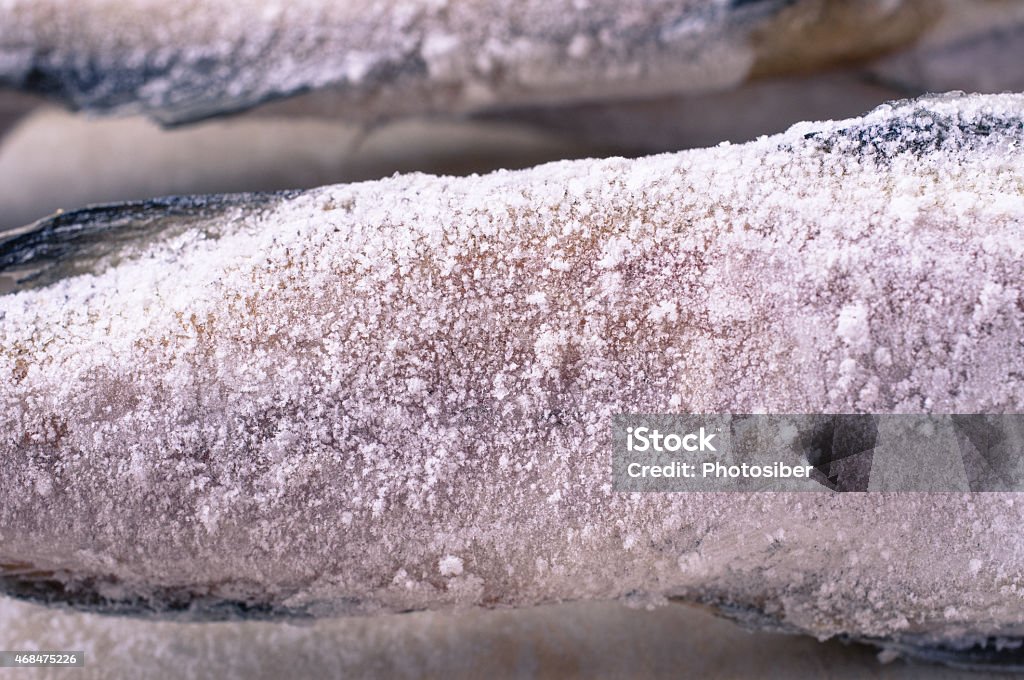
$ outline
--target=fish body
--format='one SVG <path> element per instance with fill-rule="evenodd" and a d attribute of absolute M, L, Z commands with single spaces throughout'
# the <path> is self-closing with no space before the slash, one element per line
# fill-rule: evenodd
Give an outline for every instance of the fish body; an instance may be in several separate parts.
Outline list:
<path fill-rule="evenodd" d="M 103 611 L 189 618 L 358 614 L 456 606 L 517 606 L 576 599 L 706 602 L 761 626 L 934 648 L 1021 636 L 1022 508 L 1012 494 L 622 493 L 612 489 L 610 423 L 616 413 L 1018 413 L 1024 410 L 1024 307 L 1020 283 L 1024 278 L 1024 96 L 949 96 L 888 104 L 856 120 L 805 124 L 754 142 L 645 158 L 574 161 L 466 178 L 413 175 L 287 194 L 162 200 L 61 214 L 0 246 L 0 266 L 31 275 L 0 301 L 0 559 L 6 593 Z"/>
<path fill-rule="evenodd" d="M 879 55 L 912 44 L 957 3 L 870 0 L 853 4 L 834 0 L 723 2 L 716 0 L 595 0 L 590 2 L 402 1 L 340 3 L 306 0 L 279 4 L 217 0 L 181 6 L 146 0 L 61 2 L 18 0 L 0 7 L 0 84 L 46 95 L 72 108 L 103 114 L 145 114 L 169 126 L 243 110 L 267 102 L 314 92 L 314 101 L 302 105 L 351 120 L 372 122 L 403 115 L 460 114 L 487 109 L 728 89 L 750 78 L 802 72 Z M 992 2 L 980 2 L 978 8 L 991 10 Z"/>

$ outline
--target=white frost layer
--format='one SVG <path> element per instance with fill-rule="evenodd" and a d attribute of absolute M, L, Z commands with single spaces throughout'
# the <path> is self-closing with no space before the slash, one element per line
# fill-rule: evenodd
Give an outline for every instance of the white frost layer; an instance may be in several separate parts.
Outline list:
<path fill-rule="evenodd" d="M 326 93 L 314 106 L 349 119 L 381 119 L 404 114 L 449 113 L 541 103 L 616 99 L 732 87 L 752 75 L 803 73 L 820 66 L 882 54 L 911 44 L 923 36 L 950 34 L 949 23 L 970 35 L 999 27 L 1020 16 L 1012 3 L 954 0 L 814 0 L 755 2 L 712 0 L 434 0 L 178 0 L 6 0 L 0 3 L 0 83 L 38 90 L 78 109 L 116 113 L 145 113 L 165 122 L 182 122 L 247 108 L 268 100 L 310 91 Z"/>
<path fill-rule="evenodd" d="M 410 609 L 450 604 L 521 605 L 564 599 L 680 596 L 756 606 L 787 625 L 821 635 L 1022 634 L 1022 506 L 1013 495 L 616 494 L 610 486 L 610 415 L 618 412 L 1021 411 L 1024 160 L 1021 155 L 1023 96 L 944 97 L 884 107 L 854 121 L 805 124 L 750 144 L 647 158 L 567 162 L 461 180 L 417 175 L 316 190 L 218 229 L 217 241 L 193 230 L 115 267 L 0 300 L 0 563 L 23 563 L 114 600 L 182 592 L 328 613 Z"/>
<path fill-rule="evenodd" d="M 734 84 L 748 72 L 753 55 L 746 44 L 752 25 L 768 13 L 760 8 L 738 12 L 716 0 L 592 0 L 582 4 L 574 0 L 469 1 L 457 0 L 294 0 L 279 3 L 262 0 L 195 0 L 170 4 L 156 0 L 9 0 L 0 4 L 0 81 L 16 86 L 39 84 L 75 108 L 118 113 L 146 113 L 166 122 L 180 122 L 253 106 L 267 99 L 330 88 L 337 96 L 339 114 L 349 119 L 390 117 L 400 113 L 459 112 L 495 104 L 662 92 L 681 86 L 687 89 Z"/>
<path fill-rule="evenodd" d="M 691 677 L 727 677 L 736 680 L 759 680 L 768 666 L 781 677 L 814 678 L 827 666 L 830 680 L 859 680 L 865 676 L 891 680 L 1000 680 L 994 676 L 968 675 L 928 665 L 891 665 L 883 669 L 871 651 L 841 644 L 822 644 L 806 637 L 750 632 L 696 608 L 676 606 L 647 611 L 607 602 L 585 602 L 511 610 L 467 610 L 319 620 L 298 625 L 252 621 L 231 621 L 199 625 L 59 611 L 1 598 L 0 619 L 5 645 L 14 649 L 83 649 L 87 666 L 75 669 L 22 669 L 9 671 L 11 680 L 66 680 L 73 671 L 73 680 L 278 680 L 282 678 L 354 678 L 358 679 L 443 677 L 452 680 L 477 680 L 488 677 L 528 680 L 552 677 L 676 678 L 683 667 Z"/>

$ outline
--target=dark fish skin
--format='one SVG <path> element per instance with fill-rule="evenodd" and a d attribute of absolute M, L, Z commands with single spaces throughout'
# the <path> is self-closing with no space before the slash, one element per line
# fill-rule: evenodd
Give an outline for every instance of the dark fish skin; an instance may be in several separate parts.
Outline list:
<path fill-rule="evenodd" d="M 81 578 L 69 583 L 66 575 L 36 568 L 28 563 L 0 563 L 0 593 L 37 604 L 55 607 L 67 607 L 75 610 L 113 616 L 128 616 L 145 619 L 193 621 L 256 620 L 296 620 L 313 618 L 313 614 L 303 608 L 291 607 L 254 600 L 232 600 L 189 588 L 160 588 L 144 597 L 138 596 L 113 599 L 103 593 L 118 585 L 116 580 L 93 577 Z"/>
<path fill-rule="evenodd" d="M 208 236 L 218 222 L 257 212 L 277 201 L 289 198 L 300 192 L 294 191 L 180 196 L 169 196 L 138 201 L 98 205 L 52 215 L 24 228 L 0 242 L 0 274 L 16 278 L 16 290 L 43 287 L 61 278 L 86 272 L 95 260 L 112 255 L 128 243 L 144 243 L 150 237 L 165 237 L 199 226 Z"/>

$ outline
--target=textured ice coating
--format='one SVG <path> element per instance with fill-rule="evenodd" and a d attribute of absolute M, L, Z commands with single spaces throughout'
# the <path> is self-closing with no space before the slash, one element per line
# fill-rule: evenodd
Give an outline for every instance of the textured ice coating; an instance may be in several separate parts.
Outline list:
<path fill-rule="evenodd" d="M 866 0 L 853 6 L 844 0 L 772 0 L 753 2 L 718 0 L 420 0 L 288 0 L 192 0 L 169 3 L 159 0 L 6 0 L 0 4 L 0 83 L 52 96 L 75 108 L 107 113 L 144 113 L 171 124 L 247 108 L 268 100 L 310 91 L 329 92 L 322 107 L 353 120 L 430 112 L 457 113 L 494 106 L 623 97 L 729 87 L 751 75 L 798 72 L 833 62 L 871 56 L 912 42 L 959 0 Z M 993 2 L 977 1 L 979 11 L 988 11 Z"/>
<path fill-rule="evenodd" d="M 186 230 L 84 274 L 0 298 L 0 556 L 8 592 L 118 611 L 190 609 L 191 616 L 215 615 L 225 607 L 251 613 L 353 613 L 466 604 L 493 606 L 626 597 L 650 604 L 676 597 L 714 602 L 735 612 L 756 610 L 778 625 L 828 635 L 938 640 L 1024 634 L 1023 505 L 1013 494 L 613 494 L 610 481 L 610 416 L 617 412 L 1018 412 L 1024 407 L 1024 276 L 1023 95 L 934 98 L 885 106 L 855 121 L 801 124 L 784 134 L 747 144 L 645 158 L 579 161 L 460 179 L 413 175 L 278 198 Z"/>

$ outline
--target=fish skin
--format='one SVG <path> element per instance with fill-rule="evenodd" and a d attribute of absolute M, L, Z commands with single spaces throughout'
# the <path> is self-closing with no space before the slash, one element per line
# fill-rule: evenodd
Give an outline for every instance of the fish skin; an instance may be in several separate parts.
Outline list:
<path fill-rule="evenodd" d="M 487 109 L 650 96 L 731 88 L 751 77 L 811 71 L 840 62 L 861 61 L 911 44 L 943 15 L 944 2 L 864 0 L 853 9 L 841 0 L 813 0 L 724 3 L 715 0 L 591 1 L 582 10 L 569 0 L 554 2 L 330 2 L 303 0 L 278 6 L 221 0 L 170 6 L 150 0 L 84 0 L 75 4 L 14 0 L 0 7 L 0 84 L 42 94 L 73 109 L 100 114 L 144 114 L 169 126 L 242 111 L 264 103 L 310 92 L 318 107 L 350 120 L 370 122 L 407 115 L 460 114 Z"/>
<path fill-rule="evenodd" d="M 299 192 L 293 191 L 175 196 L 99 205 L 68 212 L 62 211 L 7 234 L 0 241 L 0 273 L 16 279 L 15 291 L 44 286 L 76 273 L 92 271 L 100 261 L 108 265 L 126 255 L 118 247 L 138 248 L 154 239 L 164 239 L 194 226 L 213 236 L 215 224 L 258 212 L 261 206 L 294 197 Z"/>
<path fill-rule="evenodd" d="M 183 619 L 317 616 L 460 606 L 525 606 L 566 599 L 621 599 L 654 606 L 673 599 L 705 602 L 761 626 L 936 649 L 988 639 L 1022 637 L 1020 505 L 1012 494 L 616 494 L 607 487 L 607 420 L 613 412 L 699 412 L 1024 412 L 1021 279 L 1023 96 L 945 96 L 892 103 L 855 120 L 804 124 L 754 143 L 645 158 L 574 161 L 465 179 L 414 175 L 272 197 L 247 212 L 245 196 L 225 198 L 228 212 L 203 213 L 204 199 L 182 199 L 210 228 L 178 230 L 80 262 L 69 251 L 45 284 L 0 300 L 0 531 L 0 586 L 15 596 L 101 611 Z M 127 210 L 130 225 L 178 204 L 173 200 L 60 215 L 38 233 Z M 835 319 L 851 304 L 870 308 L 871 333 L 837 336 Z M 10 253 L 47 251 L 27 235 Z M 647 309 L 663 298 L 677 308 L 656 318 Z"/>

